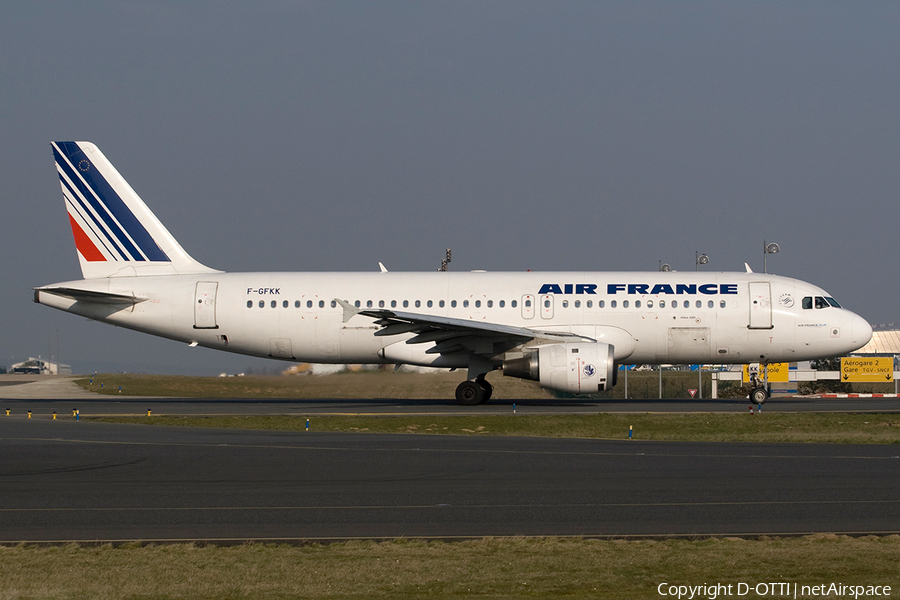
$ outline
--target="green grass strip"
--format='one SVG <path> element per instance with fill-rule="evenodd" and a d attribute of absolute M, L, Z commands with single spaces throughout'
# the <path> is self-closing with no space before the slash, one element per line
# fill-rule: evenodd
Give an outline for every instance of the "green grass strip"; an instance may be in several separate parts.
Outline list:
<path fill-rule="evenodd" d="M 292 546 L 259 544 L 225 547 L 186 544 L 114 547 L 36 546 L 0 547 L 0 598 L 57 599 L 269 599 L 446 599 L 465 598 L 644 599 L 659 598 L 659 584 L 696 586 L 717 583 L 734 586 L 731 597 L 738 597 L 738 585 L 776 582 L 811 586 L 832 584 L 892 587 L 891 597 L 898 597 L 900 536 L 851 538 L 843 536 L 821 535 L 805 537 L 758 540 L 726 539 L 638 541 L 549 538 L 486 539 L 452 542 L 405 540 L 386 542 L 355 541 L 321 545 Z M 761 598 L 754 591 L 743 598 Z M 771 593 L 766 597 L 794 597 Z"/>
<path fill-rule="evenodd" d="M 308 417 L 310 431 L 319 432 L 437 434 L 483 436 L 527 436 L 567 438 L 628 439 L 630 426 L 634 440 L 732 442 L 900 444 L 900 414 L 796 413 L 763 413 L 758 415 L 708 413 L 682 414 L 518 415 L 470 415 L 448 416 L 424 415 L 398 416 L 216 416 L 202 417 L 154 415 L 150 417 L 106 417 L 96 419 L 104 422 L 268 430 L 306 431 Z"/>

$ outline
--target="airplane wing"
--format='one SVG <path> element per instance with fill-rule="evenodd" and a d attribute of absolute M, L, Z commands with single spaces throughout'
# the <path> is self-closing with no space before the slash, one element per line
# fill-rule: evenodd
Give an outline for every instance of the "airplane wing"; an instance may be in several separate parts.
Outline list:
<path fill-rule="evenodd" d="M 465 351 L 488 357 L 504 352 L 533 340 L 552 342 L 593 342 L 597 340 L 572 333 L 545 331 L 486 322 L 384 309 L 365 309 L 357 308 L 344 301 L 335 299 L 344 309 L 344 321 L 357 314 L 376 319 L 376 324 L 383 326 L 375 335 L 388 336 L 409 333 L 417 334 L 405 342 L 409 344 L 434 343 L 434 347 L 426 351 L 427 354 L 448 354 Z"/>

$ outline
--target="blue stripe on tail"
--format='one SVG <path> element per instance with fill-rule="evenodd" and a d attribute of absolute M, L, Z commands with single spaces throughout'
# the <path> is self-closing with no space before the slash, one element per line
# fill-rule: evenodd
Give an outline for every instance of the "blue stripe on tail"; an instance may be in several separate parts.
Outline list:
<path fill-rule="evenodd" d="M 134 261 L 148 261 L 169 262 L 169 257 L 159 247 L 149 233 L 122 200 L 75 142 L 55 142 L 54 153 L 58 166 L 64 171 L 80 193 L 100 216 L 110 233 L 105 236 L 117 246 L 124 248 L 124 255 L 129 256 Z M 65 154 L 65 160 L 59 153 Z M 77 168 L 76 172 L 71 165 Z"/>
<path fill-rule="evenodd" d="M 88 226 L 97 234 L 97 239 L 107 252 L 111 255 L 113 260 L 129 260 L 120 246 L 111 237 L 108 232 L 95 214 L 86 207 L 82 199 L 82 195 L 73 189 L 66 178 L 60 172 L 59 176 L 60 182 L 65 190 L 64 196 L 67 200 L 71 197 L 71 202 L 75 203 L 75 208 L 85 221 Z M 86 219 L 90 219 L 89 223 Z"/>

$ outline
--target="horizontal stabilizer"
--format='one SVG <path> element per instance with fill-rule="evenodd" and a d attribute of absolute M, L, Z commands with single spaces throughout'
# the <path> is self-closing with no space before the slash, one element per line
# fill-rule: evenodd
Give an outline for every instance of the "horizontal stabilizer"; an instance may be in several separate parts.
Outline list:
<path fill-rule="evenodd" d="M 79 302 L 83 302 L 108 305 L 124 306 L 137 304 L 146 300 L 146 298 L 129 295 L 72 288 L 62 287 L 56 287 L 52 288 L 34 288 L 34 301 L 40 304 L 39 295 L 45 293 L 71 299 Z"/>

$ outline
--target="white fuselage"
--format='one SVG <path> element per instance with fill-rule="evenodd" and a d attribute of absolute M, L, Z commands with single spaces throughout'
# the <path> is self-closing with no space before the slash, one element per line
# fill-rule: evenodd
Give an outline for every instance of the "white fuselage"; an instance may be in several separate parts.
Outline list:
<path fill-rule="evenodd" d="M 364 310 L 392 310 L 552 332 L 567 332 L 613 345 L 617 364 L 662 363 L 733 363 L 797 361 L 844 354 L 865 345 L 872 335 L 867 321 L 845 309 L 832 305 L 804 308 L 803 298 L 828 298 L 821 288 L 795 279 L 758 273 L 610 272 L 457 272 L 307 273 L 261 272 L 102 278 L 60 283 L 59 287 L 133 296 L 144 299 L 132 305 L 104 305 L 38 292 L 35 301 L 87 317 L 155 335 L 237 353 L 296 361 L 326 363 L 402 363 L 464 368 L 438 353 L 428 354 L 429 344 L 405 344 L 414 334 L 375 335 L 381 328 L 374 318 L 358 314 L 349 316 L 337 299 Z"/>

